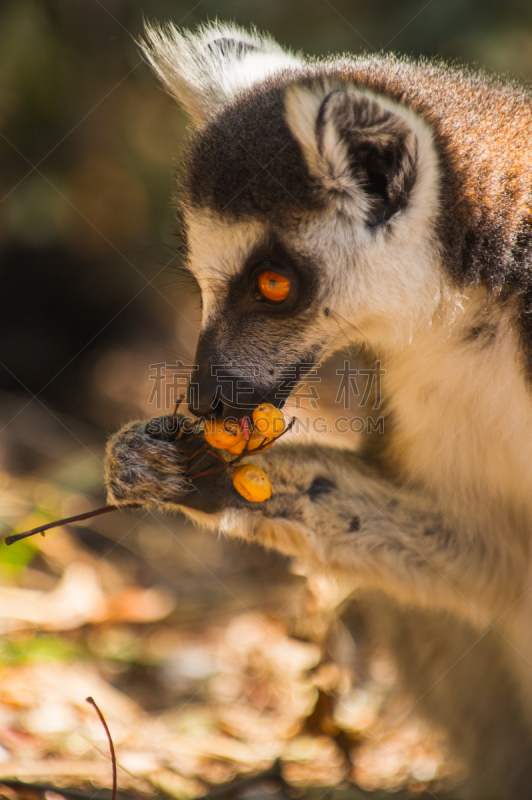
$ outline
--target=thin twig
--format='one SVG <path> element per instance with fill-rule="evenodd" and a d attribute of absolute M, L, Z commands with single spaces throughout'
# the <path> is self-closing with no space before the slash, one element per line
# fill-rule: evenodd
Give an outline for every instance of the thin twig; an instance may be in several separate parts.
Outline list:
<path fill-rule="evenodd" d="M 105 730 L 108 740 L 110 749 L 112 766 L 112 800 L 116 800 L 117 786 L 117 764 L 114 746 L 108 726 L 104 717 L 98 706 L 92 697 L 87 697 L 86 702 L 93 706 Z"/>
<path fill-rule="evenodd" d="M 52 528 L 80 521 L 107 513 L 125 508 L 133 509 L 140 508 L 140 504 L 131 504 L 122 506 L 108 505 L 92 511 L 62 519 L 39 526 L 19 534 L 16 534 L 6 537 L 5 541 L 6 545 L 10 545 L 16 542 L 39 533 L 44 534 L 44 532 Z"/>
<path fill-rule="evenodd" d="M 198 473 L 193 474 L 187 476 L 189 481 L 192 481 L 200 477 L 217 472 L 220 472 L 231 466 L 228 462 L 222 467 L 211 467 Z"/>
<path fill-rule="evenodd" d="M 190 482 L 197 478 L 227 469 L 231 470 L 235 468 L 239 465 L 243 458 L 251 457 L 262 452 L 275 442 L 290 430 L 295 423 L 296 419 L 294 416 L 291 421 L 282 433 L 273 439 L 269 439 L 265 437 L 259 446 L 251 451 L 247 450 L 243 450 L 241 454 L 237 456 L 231 462 L 225 462 L 223 467 L 213 468 L 209 468 L 193 475 L 187 475 Z M 206 451 L 222 460 L 217 454 L 205 448 L 201 448 L 192 455 L 188 460 L 190 460 L 199 452 Z"/>
<path fill-rule="evenodd" d="M 199 454 L 204 453 L 211 453 L 211 451 L 210 447 L 206 444 L 204 444 L 197 449 L 186 458 L 187 463 L 191 461 L 199 455 Z"/>
<path fill-rule="evenodd" d="M 228 462 L 221 456 L 217 453 L 208 445 L 204 445 L 196 450 L 186 459 L 187 463 L 193 460 L 197 456 L 202 453 L 206 453 L 222 462 L 225 465 L 229 465 L 233 462 Z"/>
<path fill-rule="evenodd" d="M 243 458 L 259 454 L 268 448 L 272 444 L 276 442 L 283 436 L 291 430 L 295 423 L 296 418 L 292 417 L 291 421 L 284 430 L 277 436 L 273 438 L 269 438 L 265 437 L 259 446 L 252 450 L 245 450 L 238 456 L 230 462 L 228 462 L 230 466 L 237 466 Z"/>

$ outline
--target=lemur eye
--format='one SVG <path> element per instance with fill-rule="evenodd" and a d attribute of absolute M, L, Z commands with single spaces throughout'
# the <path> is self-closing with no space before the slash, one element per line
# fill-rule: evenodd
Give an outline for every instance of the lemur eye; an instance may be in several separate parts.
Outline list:
<path fill-rule="evenodd" d="M 290 282 L 288 278 L 281 274 L 273 271 L 264 271 L 259 274 L 257 281 L 258 292 L 261 298 L 275 303 L 281 303 L 287 298 L 290 292 Z"/>

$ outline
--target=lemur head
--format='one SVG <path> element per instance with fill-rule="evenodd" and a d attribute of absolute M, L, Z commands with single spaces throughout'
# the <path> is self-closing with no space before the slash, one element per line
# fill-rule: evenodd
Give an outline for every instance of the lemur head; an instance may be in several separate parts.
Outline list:
<path fill-rule="evenodd" d="M 350 340 L 383 347 L 399 345 L 420 325 L 427 324 L 439 301 L 442 281 L 433 223 L 438 205 L 437 159 L 428 126 L 409 109 L 348 80 L 348 62 L 311 63 L 280 48 L 271 39 L 213 23 L 195 34 L 180 34 L 174 27 L 149 28 L 143 50 L 159 77 L 192 118 L 196 130 L 184 156 L 184 173 L 180 194 L 189 248 L 189 265 L 200 285 L 203 302 L 203 322 L 197 354 L 201 392 L 193 410 L 200 414 L 235 412 L 225 395 L 225 406 L 214 400 L 221 367 L 237 389 L 242 415 L 264 399 L 279 405 L 305 371 Z M 269 282 L 284 289 L 274 297 L 264 287 Z"/>

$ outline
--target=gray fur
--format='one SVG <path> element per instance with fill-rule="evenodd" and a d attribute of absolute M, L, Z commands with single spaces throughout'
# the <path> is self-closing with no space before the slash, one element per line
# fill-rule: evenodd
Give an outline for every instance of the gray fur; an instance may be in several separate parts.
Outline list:
<path fill-rule="evenodd" d="M 110 501 L 119 505 L 130 504 L 140 504 L 154 509 L 163 510 L 169 504 L 178 501 L 192 491 L 192 487 L 183 474 L 185 463 L 185 454 L 175 447 L 160 447 L 155 439 L 146 434 L 146 423 L 134 422 L 125 425 L 108 440 L 106 451 L 106 469 L 105 478 Z M 150 484 L 146 483 L 146 474 L 150 474 Z"/>

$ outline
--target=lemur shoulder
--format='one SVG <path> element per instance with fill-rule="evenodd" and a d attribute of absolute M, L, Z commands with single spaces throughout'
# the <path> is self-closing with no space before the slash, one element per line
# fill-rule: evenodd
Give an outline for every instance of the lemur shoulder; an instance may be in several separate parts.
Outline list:
<path fill-rule="evenodd" d="M 380 359 L 386 371 L 383 387 L 387 416 L 381 446 L 358 453 L 320 445 L 280 444 L 259 457 L 273 481 L 273 499 L 256 507 L 239 497 L 225 477 L 206 477 L 192 489 L 185 472 L 187 443 L 141 423 L 131 423 L 110 440 L 106 462 L 110 501 L 179 508 L 207 528 L 256 541 L 305 558 L 366 589 L 402 669 L 404 682 L 419 691 L 425 712 L 449 729 L 452 742 L 470 764 L 469 796 L 483 799 L 532 797 L 532 446 L 531 356 L 532 352 L 532 93 L 513 84 L 429 62 L 412 62 L 391 56 L 309 60 L 283 50 L 269 38 L 214 23 L 193 34 L 149 27 L 143 51 L 159 77 L 192 118 L 195 129 L 184 155 L 179 195 L 188 244 L 188 261 L 202 291 L 203 320 L 196 358 L 201 388 L 193 413 L 228 415 L 235 409 L 214 402 L 216 388 L 211 365 L 228 364 L 234 381 L 247 387 L 248 411 L 265 399 L 276 403 L 284 368 L 318 363 L 349 342 Z M 282 304 L 269 304 L 256 293 L 257 273 L 266 263 L 290 278 L 290 294 Z"/>

